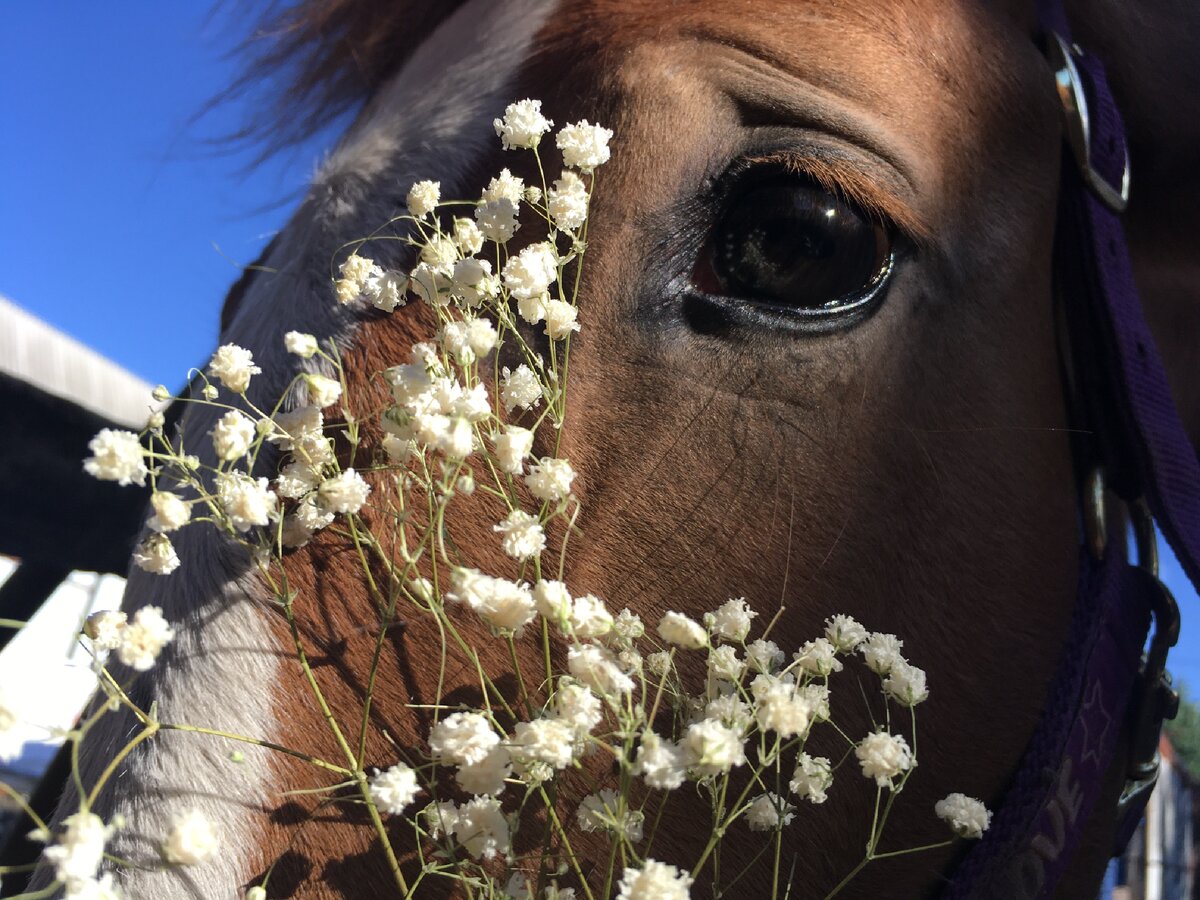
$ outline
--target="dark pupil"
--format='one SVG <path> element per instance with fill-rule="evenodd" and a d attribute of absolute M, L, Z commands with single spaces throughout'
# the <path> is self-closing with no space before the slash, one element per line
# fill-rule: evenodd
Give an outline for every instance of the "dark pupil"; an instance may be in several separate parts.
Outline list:
<path fill-rule="evenodd" d="M 822 187 L 787 177 L 760 184 L 739 196 L 727 210 L 715 233 L 714 262 L 724 293 L 773 306 L 816 309 L 836 307 L 851 301 L 882 272 L 888 253 L 887 231 L 871 222 Z"/>

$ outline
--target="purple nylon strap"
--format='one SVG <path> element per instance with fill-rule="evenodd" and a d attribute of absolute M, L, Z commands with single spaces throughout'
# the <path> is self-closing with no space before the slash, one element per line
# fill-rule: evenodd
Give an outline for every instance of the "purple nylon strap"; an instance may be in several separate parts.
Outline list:
<path fill-rule="evenodd" d="M 1137 675 L 1142 640 L 1149 626 L 1150 592 L 1157 588 L 1152 577 L 1114 554 L 1097 564 L 1086 550 L 1081 552 L 1078 596 L 1067 644 L 1047 696 L 1047 705 L 1015 777 L 984 838 L 973 846 L 955 873 L 943 897 L 1012 899 L 1050 897 L 1078 845 L 1083 825 L 1094 808 L 1124 722 L 1123 714 Z"/>
<path fill-rule="evenodd" d="M 1070 634 L 1037 728 L 988 833 L 966 854 L 943 895 L 948 898 L 1040 898 L 1052 896 L 1077 848 L 1087 821 L 1099 799 L 1123 729 L 1127 724 L 1144 641 L 1163 586 L 1151 574 L 1129 564 L 1120 553 L 1108 552 L 1103 562 L 1095 562 L 1085 548 L 1081 553 L 1079 586 Z M 1056 262 L 1068 274 L 1061 281 L 1068 304 L 1087 304 L 1105 376 L 1104 417 L 1120 443 L 1121 485 L 1131 500 L 1142 495 L 1193 584 L 1200 585 L 1200 465 L 1176 411 L 1160 359 L 1146 323 L 1134 283 L 1120 218 L 1088 188 L 1082 175 L 1067 163 L 1063 172 L 1059 252 Z M 1120 186 L 1127 160 L 1124 128 L 1100 62 L 1084 52 L 1072 57 L 1086 94 L 1090 122 L 1089 164 L 1109 185 Z M 1043 27 L 1071 41 L 1061 0 L 1039 3 Z M 1127 839 L 1142 810 L 1134 805 L 1118 825 L 1118 835 Z"/>

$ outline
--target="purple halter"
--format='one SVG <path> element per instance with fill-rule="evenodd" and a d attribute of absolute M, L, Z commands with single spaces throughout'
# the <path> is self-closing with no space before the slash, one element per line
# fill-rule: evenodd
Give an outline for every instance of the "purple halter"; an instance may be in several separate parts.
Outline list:
<path fill-rule="evenodd" d="M 1090 474 L 1081 480 L 1084 533 L 1077 597 L 1070 631 L 1037 728 L 985 837 L 964 857 L 945 891 L 944 897 L 1043 898 L 1053 896 L 1100 798 L 1123 732 L 1131 729 L 1130 764 L 1119 806 L 1114 852 L 1121 852 L 1136 827 L 1158 773 L 1157 747 L 1162 720 L 1173 716 L 1178 702 L 1165 670 L 1166 654 L 1178 637 L 1179 613 L 1172 596 L 1156 576 L 1153 524 L 1157 523 L 1193 584 L 1200 584 L 1200 466 L 1173 404 L 1161 361 L 1146 323 L 1133 279 L 1120 216 L 1128 195 L 1128 158 L 1124 127 L 1099 60 L 1072 44 L 1061 0 L 1038 4 L 1048 53 L 1063 104 L 1066 135 L 1076 165 L 1063 164 L 1055 255 L 1055 278 L 1069 334 L 1064 363 L 1073 412 L 1090 436 L 1076 457 Z M 1139 565 L 1131 565 L 1117 547 L 1105 547 L 1103 500 L 1106 485 L 1127 504 L 1138 539 Z M 1145 654 L 1143 650 L 1152 619 L 1156 630 Z"/>

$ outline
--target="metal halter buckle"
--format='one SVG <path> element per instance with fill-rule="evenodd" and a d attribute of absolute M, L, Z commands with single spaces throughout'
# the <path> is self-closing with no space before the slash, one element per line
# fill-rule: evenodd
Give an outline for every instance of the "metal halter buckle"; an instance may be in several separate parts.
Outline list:
<path fill-rule="evenodd" d="M 1138 553 L 1138 564 L 1154 578 L 1153 610 L 1154 628 L 1149 647 L 1144 655 L 1138 681 L 1132 701 L 1134 713 L 1129 768 L 1125 785 L 1118 803 L 1118 814 L 1122 815 L 1130 807 L 1142 808 L 1145 798 L 1155 787 L 1160 767 L 1159 738 L 1164 720 L 1175 718 L 1179 705 L 1179 693 L 1173 689 L 1171 675 L 1166 669 L 1167 654 L 1179 638 L 1180 614 L 1175 600 L 1169 590 L 1158 578 L 1158 558 L 1152 514 L 1143 498 L 1129 505 Z"/>
<path fill-rule="evenodd" d="M 1119 188 L 1111 183 L 1093 167 L 1091 159 L 1091 131 L 1087 98 L 1082 80 L 1073 58 L 1082 52 L 1070 45 L 1057 33 L 1050 31 L 1045 52 L 1053 69 L 1058 94 L 1063 108 L 1066 137 L 1085 182 L 1099 200 L 1115 213 L 1123 212 L 1129 199 L 1130 165 L 1128 147 L 1124 147 L 1124 168 Z"/>

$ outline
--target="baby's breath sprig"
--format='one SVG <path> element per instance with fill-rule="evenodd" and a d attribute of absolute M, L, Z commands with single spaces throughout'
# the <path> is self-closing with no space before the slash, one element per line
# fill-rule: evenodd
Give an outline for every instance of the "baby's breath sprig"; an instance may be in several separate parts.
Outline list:
<path fill-rule="evenodd" d="M 556 132 L 562 174 L 548 183 L 540 145 L 553 126 L 534 99 L 511 104 L 493 125 L 504 149 L 532 153 L 538 181 L 530 186 L 506 167 L 471 201 L 442 200 L 440 183 L 423 179 L 407 188 L 406 212 L 342 248 L 331 263 L 330 302 L 394 312 L 415 300 L 433 313 L 437 329 L 381 374 L 388 403 L 379 410 L 354 410 L 338 348 L 300 331 L 286 333 L 285 350 L 305 363 L 284 394 L 303 403 L 261 411 L 247 397 L 252 378 L 261 372 L 250 350 L 229 343 L 218 350 L 187 401 L 218 410 L 205 463 L 164 434 L 161 415 L 142 434 L 104 429 L 93 439 L 85 469 L 99 479 L 152 486 L 152 516 L 133 560 L 149 573 L 187 578 L 171 540 L 186 528 L 215 527 L 250 554 L 289 624 L 298 667 L 344 758 L 332 762 L 257 738 L 181 723 L 159 723 L 155 708 L 141 710 L 103 664 L 107 652 L 135 671 L 150 670 L 176 632 L 157 607 L 91 616 L 84 628 L 107 699 L 71 738 L 74 742 L 112 708 L 129 708 L 143 727 L 116 759 L 163 730 L 204 733 L 288 754 L 331 774 L 366 807 L 401 896 L 411 896 L 427 878 L 456 880 L 470 895 L 487 896 L 682 898 L 704 877 L 717 895 L 758 862 L 721 856 L 723 837 L 741 828 L 769 834 L 777 897 L 788 890 L 783 838 L 795 819 L 816 814 L 855 767 L 875 784 L 876 798 L 865 857 L 830 894 L 838 894 L 870 861 L 929 848 L 880 850 L 893 805 L 917 767 L 916 707 L 928 697 L 925 672 L 904 658 L 899 637 L 870 632 L 848 615 L 829 617 L 824 632 L 788 654 L 769 637 L 774 620 L 752 639 L 756 613 L 745 598 L 731 598 L 699 616 L 670 610 L 649 631 L 636 612 L 572 588 L 566 548 L 581 511 L 575 466 L 559 452 L 566 413 L 571 342 L 583 330 L 578 301 L 596 171 L 609 160 L 612 131 L 583 120 Z M 312 671 L 295 605 L 310 601 L 290 584 L 280 558 L 325 533 L 354 552 L 380 619 L 357 728 L 343 729 Z M 379 665 L 389 630 L 402 616 L 425 616 L 439 635 L 437 691 L 418 755 L 366 765 Z M 106 841 L 124 822 L 103 823 L 87 806 L 120 768 L 112 763 L 56 834 L 41 828 L 45 859 L 70 894 L 119 898 L 111 873 L 99 874 Z M 694 859 L 655 859 L 668 799 L 687 784 L 711 801 L 708 836 Z M 858 739 L 834 721 L 834 685 L 849 667 L 876 681 L 887 714 L 881 726 Z M 199 811 L 189 811 L 162 840 L 162 865 L 202 865 L 219 851 L 219 837 Z M 483 549 L 457 546 L 447 528 L 455 510 L 480 498 L 503 508 Z M 992 815 L 975 799 L 952 793 L 935 810 L 961 837 L 979 838 Z M 446 705 L 450 666 L 475 680 L 482 700 L 476 708 Z M 416 260 L 407 271 L 387 269 L 372 258 L 372 247 L 386 240 L 408 244 Z M 575 853 L 582 834 L 608 842 L 607 866 Z M 506 649 L 490 654 L 467 638 L 472 617 Z M 837 760 L 807 752 L 814 732 L 842 750 Z M 520 648 L 531 641 L 545 671 L 522 672 Z M 281 459 L 271 478 L 258 473 L 261 452 L 272 447 Z M 359 424 L 375 418 L 381 428 L 379 447 L 364 444 Z M 518 846 L 543 848 L 531 857 L 513 854 L 522 829 L 543 829 Z M 391 843 L 397 818 L 411 827 L 403 847 Z M 891 709 L 907 710 L 908 733 L 892 727 Z M 539 239 L 511 247 L 532 219 Z M 507 675 L 519 685 L 515 700 L 496 686 Z M 569 773 L 591 789 L 581 800 L 565 778 Z M 270 897 L 269 875 L 245 896 Z M 0 738 L 14 718 L 0 701 Z M 600 778 L 590 757 L 612 761 Z"/>

